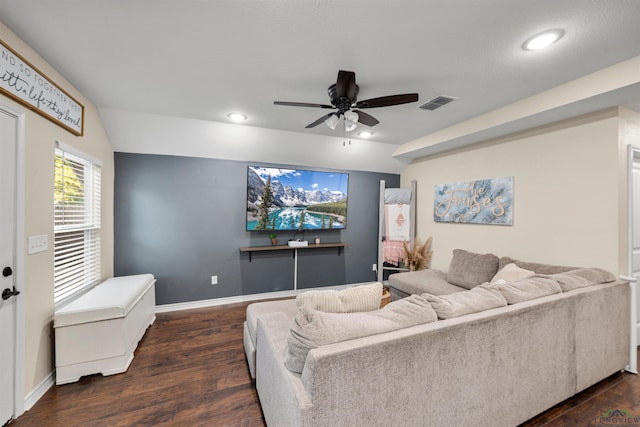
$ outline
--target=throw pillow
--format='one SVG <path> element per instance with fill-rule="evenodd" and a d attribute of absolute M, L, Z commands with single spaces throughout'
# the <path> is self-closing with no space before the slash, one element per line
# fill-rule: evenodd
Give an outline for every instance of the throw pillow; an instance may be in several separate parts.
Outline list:
<path fill-rule="evenodd" d="M 451 294 L 438 296 L 427 294 L 423 294 L 437 314 L 439 319 L 448 319 L 500 307 L 506 306 L 507 302 L 503 296 L 497 290 L 482 286 L 479 286 L 467 291 L 458 292 Z"/>
<path fill-rule="evenodd" d="M 447 281 L 452 284 L 468 289 L 472 288 L 486 282 L 489 282 L 497 272 L 499 259 L 495 254 L 478 254 L 459 249 L 453 250 L 453 257 L 447 273 Z"/>
<path fill-rule="evenodd" d="M 488 286 L 499 291 L 506 300 L 509 305 L 563 292 L 558 283 L 552 278 L 536 276 L 514 281 L 510 283 L 506 282 L 501 279 Z"/>
<path fill-rule="evenodd" d="M 296 298 L 296 305 L 299 309 L 304 308 L 333 313 L 345 313 L 376 310 L 380 308 L 382 293 L 382 283 L 378 282 L 367 285 L 361 285 L 341 290 L 315 290 L 301 293 Z"/>
<path fill-rule="evenodd" d="M 519 267 L 515 264 L 511 263 L 512 264 L 508 264 L 500 270 L 496 274 L 491 280 L 491 284 L 494 284 L 499 281 L 502 280 L 507 283 L 514 282 L 514 281 L 534 276 L 535 274 L 533 271 L 524 269 Z"/>
<path fill-rule="evenodd" d="M 437 320 L 437 316 L 426 299 L 418 295 L 412 295 L 406 298 L 389 303 L 382 309 L 369 312 L 347 313 L 330 313 L 304 308 L 297 312 L 290 330 L 287 349 L 284 362 L 287 369 L 295 373 L 302 373 L 307 356 L 310 350 L 325 345 L 397 330 L 417 325 L 433 322 Z"/>

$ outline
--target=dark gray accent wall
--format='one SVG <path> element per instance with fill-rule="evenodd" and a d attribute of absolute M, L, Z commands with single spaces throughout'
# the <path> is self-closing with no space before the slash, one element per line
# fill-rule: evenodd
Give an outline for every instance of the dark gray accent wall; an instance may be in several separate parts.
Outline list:
<path fill-rule="evenodd" d="M 169 304 L 293 289 L 294 271 L 293 251 L 276 251 L 253 253 L 251 263 L 248 253 L 241 253 L 239 247 L 270 245 L 269 232 L 249 232 L 245 230 L 247 166 L 273 166 L 312 169 L 307 167 L 198 158 L 141 154 L 115 153 L 114 271 L 116 276 L 146 273 L 152 273 L 156 278 L 156 304 Z M 306 288 L 355 283 L 375 280 L 372 264 L 377 262 L 378 199 L 380 179 L 384 179 L 390 187 L 399 186 L 400 175 L 392 174 L 340 170 L 349 174 L 348 224 L 345 230 L 305 231 L 304 238 L 311 241 L 317 236 L 324 242 L 347 242 L 351 244 L 338 255 L 338 250 L 326 248 L 298 251 L 298 288 Z M 285 244 L 294 232 L 278 232 L 279 242 Z M 218 285 L 211 285 L 211 275 L 218 275 Z"/>

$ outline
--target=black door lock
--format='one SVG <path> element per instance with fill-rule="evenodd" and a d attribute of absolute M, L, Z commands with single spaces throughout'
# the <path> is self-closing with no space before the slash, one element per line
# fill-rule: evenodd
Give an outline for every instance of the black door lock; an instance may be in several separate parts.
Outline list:
<path fill-rule="evenodd" d="M 2 273 L 3 277 L 7 277 L 11 276 L 13 272 L 12 271 L 11 267 L 8 266 L 3 268 Z"/>
<path fill-rule="evenodd" d="M 20 294 L 20 293 L 14 286 L 13 289 L 7 288 L 2 291 L 2 295 L 1 295 L 3 300 L 7 300 L 13 296 L 16 296 Z"/>

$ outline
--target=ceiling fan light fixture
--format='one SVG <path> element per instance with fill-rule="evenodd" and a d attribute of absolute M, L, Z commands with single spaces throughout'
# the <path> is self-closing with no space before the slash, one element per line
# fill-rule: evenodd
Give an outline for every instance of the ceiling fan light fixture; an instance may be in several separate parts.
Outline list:
<path fill-rule="evenodd" d="M 353 111 L 349 110 L 350 111 L 346 111 L 344 115 L 346 121 L 356 124 L 358 121 L 359 117 L 357 113 Z"/>
<path fill-rule="evenodd" d="M 325 122 L 330 129 L 335 130 L 336 127 L 339 121 L 339 117 L 336 115 L 332 115 L 332 116 L 325 120 Z"/>
<path fill-rule="evenodd" d="M 522 49 L 530 51 L 531 50 L 537 50 L 545 48 L 558 41 L 564 34 L 564 30 L 560 29 L 553 29 L 535 35 L 526 40 L 522 45 Z"/>
<path fill-rule="evenodd" d="M 358 133 L 358 137 L 359 136 L 362 138 L 370 138 L 374 133 L 370 131 L 365 130 Z"/>
<path fill-rule="evenodd" d="M 237 113 L 233 112 L 226 115 L 231 120 L 235 122 L 241 122 L 247 119 L 247 116 L 241 113 Z"/>
<path fill-rule="evenodd" d="M 356 112 L 349 110 L 344 113 L 344 122 L 345 130 L 346 132 L 350 132 L 354 130 L 357 126 L 359 116 Z"/>
<path fill-rule="evenodd" d="M 354 130 L 357 126 L 357 123 L 352 122 L 350 121 L 346 121 L 345 119 L 345 130 L 346 132 L 350 132 Z"/>

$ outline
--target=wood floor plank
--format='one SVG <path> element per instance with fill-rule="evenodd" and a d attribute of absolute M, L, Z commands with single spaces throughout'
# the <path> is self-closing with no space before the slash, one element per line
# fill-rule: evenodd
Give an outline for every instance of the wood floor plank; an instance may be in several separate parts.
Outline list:
<path fill-rule="evenodd" d="M 139 345 L 132 363 L 126 373 L 105 377 L 98 375 L 88 376 L 75 383 L 53 387 L 25 414 L 11 423 L 11 427 L 138 426 L 265 426 L 254 382 L 250 378 L 243 350 L 243 324 L 248 303 L 157 314 L 157 321 L 150 327 Z M 640 416 L 640 376 L 624 373 L 618 373 L 528 421 L 521 427 L 544 426 L 553 427 L 594 425 L 593 420 L 609 409 L 624 409 Z"/>

